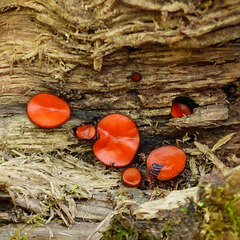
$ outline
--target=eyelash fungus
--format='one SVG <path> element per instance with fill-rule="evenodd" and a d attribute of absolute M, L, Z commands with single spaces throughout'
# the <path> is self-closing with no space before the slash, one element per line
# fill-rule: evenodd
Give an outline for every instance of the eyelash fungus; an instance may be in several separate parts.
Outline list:
<path fill-rule="evenodd" d="M 136 82 L 140 82 L 142 78 L 142 75 L 140 73 L 136 72 L 134 72 L 131 77 L 132 80 Z"/>
<path fill-rule="evenodd" d="M 87 139 L 89 140 L 94 138 L 96 134 L 96 130 L 95 126 L 94 126 L 91 124 L 86 124 L 88 125 L 84 125 L 77 127 L 76 132 L 76 136 L 80 139 Z"/>
<path fill-rule="evenodd" d="M 182 103 L 181 103 L 176 102 L 172 104 L 171 113 L 172 117 L 174 118 L 179 117 L 179 118 L 184 116 L 191 115 L 192 113 L 189 107 L 186 105 Z"/>
<path fill-rule="evenodd" d="M 94 143 L 93 149 L 95 156 L 104 164 L 108 166 L 123 167 L 129 164 L 134 158 L 139 147 L 140 141 L 139 133 L 137 128 L 134 122 L 128 117 L 121 114 L 110 114 L 105 117 L 99 122 L 97 127 L 97 131 L 99 135 L 99 139 Z"/>
<path fill-rule="evenodd" d="M 148 175 L 147 177 L 150 182 L 155 178 L 159 180 L 167 180 L 175 177 L 184 169 L 186 162 L 186 156 L 184 152 L 180 149 L 174 146 L 163 146 L 156 149 L 151 152 L 147 159 L 147 163 Z"/>
<path fill-rule="evenodd" d="M 29 118 L 32 122 L 40 127 L 45 128 L 54 128 L 59 126 L 66 122 L 69 118 L 71 113 L 69 105 L 63 100 L 56 96 L 52 94 L 44 93 L 39 93 L 31 98 L 27 105 L 27 114 Z"/>
<path fill-rule="evenodd" d="M 130 167 L 126 169 L 125 169 L 122 174 L 122 181 L 125 186 L 129 187 L 136 188 L 140 186 L 142 182 L 142 176 L 141 172 L 136 168 L 134 167 Z"/>

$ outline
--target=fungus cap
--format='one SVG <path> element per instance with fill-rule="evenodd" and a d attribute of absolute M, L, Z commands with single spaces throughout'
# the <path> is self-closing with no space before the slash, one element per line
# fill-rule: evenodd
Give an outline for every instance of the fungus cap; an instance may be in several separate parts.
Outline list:
<path fill-rule="evenodd" d="M 128 117 L 121 114 L 110 114 L 105 117 L 99 122 L 97 127 L 97 131 L 99 135 L 99 139 L 94 143 L 93 149 L 95 156 L 103 163 L 108 166 L 123 167 L 129 164 L 133 159 L 138 149 L 140 141 L 139 133 L 137 128 L 134 122 Z"/>
<path fill-rule="evenodd" d="M 58 97 L 52 94 L 44 93 L 39 93 L 31 98 L 27 106 L 27 114 L 29 118 L 32 122 L 40 127 L 45 128 L 52 128 L 57 127 L 61 125 L 66 122 L 69 118 L 71 113 L 70 108 L 66 102 Z"/>
<path fill-rule="evenodd" d="M 148 179 L 152 180 L 150 178 L 155 177 L 160 180 L 167 180 L 172 178 L 176 176 L 184 169 L 186 162 L 186 156 L 184 152 L 180 149 L 174 146 L 164 146 L 156 149 L 151 152 L 147 159 L 147 167 L 149 172 L 148 175 Z M 155 176 L 155 172 L 157 173 Z"/>
<path fill-rule="evenodd" d="M 83 125 L 78 127 L 76 131 L 76 134 L 79 139 L 89 139 L 89 140 L 94 138 L 96 134 L 96 130 L 95 126 L 94 126 L 91 124 L 86 124 L 88 125 Z"/>
<path fill-rule="evenodd" d="M 140 73 L 136 72 L 134 72 L 131 77 L 132 80 L 136 82 L 137 82 L 141 81 L 142 77 L 142 75 Z"/>
<path fill-rule="evenodd" d="M 180 103 L 176 102 L 172 104 L 171 113 L 172 117 L 176 118 L 177 117 L 181 117 L 185 115 L 185 116 L 190 115 L 192 114 L 191 109 L 186 105 L 182 103 Z"/>
<path fill-rule="evenodd" d="M 126 169 L 125 169 L 122 174 L 122 180 L 124 185 L 128 187 L 139 187 L 141 185 L 142 181 L 142 176 L 141 172 L 136 168 L 134 167 L 130 167 Z"/>

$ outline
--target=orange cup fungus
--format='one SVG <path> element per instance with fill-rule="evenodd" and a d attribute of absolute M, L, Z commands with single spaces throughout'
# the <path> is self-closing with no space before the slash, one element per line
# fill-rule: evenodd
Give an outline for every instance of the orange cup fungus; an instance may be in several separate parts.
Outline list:
<path fill-rule="evenodd" d="M 167 180 L 172 178 L 176 176 L 184 169 L 186 162 L 186 156 L 184 152 L 180 149 L 174 146 L 164 146 L 156 149 L 151 152 L 147 159 L 148 176 L 147 176 L 150 183 L 155 177 L 159 180 Z"/>
<path fill-rule="evenodd" d="M 171 113 L 172 117 L 174 118 L 179 117 L 177 118 L 182 117 L 185 115 L 185 116 L 190 115 L 192 114 L 191 109 L 186 105 L 182 103 L 180 103 L 176 102 L 172 104 Z"/>
<path fill-rule="evenodd" d="M 28 103 L 27 108 L 27 113 L 29 118 L 32 122 L 40 127 L 45 128 L 52 128 L 60 126 L 68 120 L 70 116 L 70 108 L 66 102 L 58 97 L 52 94 L 45 93 L 41 93 L 32 97 Z"/>
<path fill-rule="evenodd" d="M 136 72 L 134 72 L 131 77 L 132 80 L 136 82 L 140 82 L 142 78 L 142 75 L 140 73 Z"/>
<path fill-rule="evenodd" d="M 129 164 L 133 159 L 138 149 L 140 141 L 139 133 L 137 128 L 134 122 L 128 117 L 121 114 L 110 114 L 102 119 L 98 124 L 97 131 L 99 135 L 99 139 L 94 143 L 93 149 L 95 156 L 104 164 L 108 166 L 123 167 Z"/>
<path fill-rule="evenodd" d="M 134 167 L 130 167 L 126 169 L 125 169 L 122 174 L 122 181 L 125 186 L 130 187 L 136 188 L 140 186 L 142 182 L 142 176 L 141 172 L 136 168 Z"/>
<path fill-rule="evenodd" d="M 76 134 L 79 139 L 89 139 L 89 140 L 94 138 L 96 134 L 96 130 L 95 126 L 94 126 L 91 124 L 86 124 L 88 125 L 79 126 L 76 131 Z"/>

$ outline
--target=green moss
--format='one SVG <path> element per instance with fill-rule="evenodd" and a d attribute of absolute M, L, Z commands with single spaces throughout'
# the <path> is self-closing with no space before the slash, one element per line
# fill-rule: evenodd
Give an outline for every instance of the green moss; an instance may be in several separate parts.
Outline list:
<path fill-rule="evenodd" d="M 213 4 L 212 0 L 199 0 L 198 5 L 202 10 L 208 10 Z"/>
<path fill-rule="evenodd" d="M 134 220 L 130 215 L 125 215 L 125 216 L 118 214 L 112 221 L 110 226 L 107 230 L 107 231 L 103 233 L 103 238 L 102 236 L 101 240 L 110 240 L 108 239 L 115 240 L 152 240 L 154 239 L 151 235 L 147 230 L 149 226 L 146 226 L 146 223 L 144 223 L 144 228 L 141 228 L 141 227 L 138 222 L 137 224 Z"/>
<path fill-rule="evenodd" d="M 202 230 L 201 232 L 204 239 L 208 240 L 215 239 L 222 240 L 227 239 L 236 240 L 240 238 L 240 196 L 238 193 L 238 188 L 232 190 L 228 183 L 217 183 L 213 185 L 203 185 L 201 197 L 201 204 L 198 204 L 198 208 L 199 216 L 202 216 L 203 220 Z"/>
<path fill-rule="evenodd" d="M 162 226 L 165 237 L 166 240 L 171 239 L 172 235 L 174 235 L 174 228 L 176 223 L 171 219 L 168 219 L 168 220 L 162 223 Z"/>

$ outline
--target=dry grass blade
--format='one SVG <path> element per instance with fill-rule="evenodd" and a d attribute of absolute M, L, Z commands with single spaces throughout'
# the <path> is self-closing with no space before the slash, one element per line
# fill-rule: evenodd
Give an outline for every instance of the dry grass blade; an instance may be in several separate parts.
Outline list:
<path fill-rule="evenodd" d="M 232 137 L 237 133 L 231 133 L 227 135 L 219 140 L 212 148 L 212 152 L 216 151 L 218 149 L 232 139 Z"/>
<path fill-rule="evenodd" d="M 225 166 L 225 164 L 220 161 L 212 152 L 210 148 L 206 145 L 200 143 L 196 141 L 194 143 L 195 145 L 198 149 L 200 151 L 204 154 L 205 154 L 208 159 L 212 161 L 212 162 L 217 168 L 221 170 L 224 175 L 227 175 L 228 174 L 230 169 L 229 168 Z"/>

